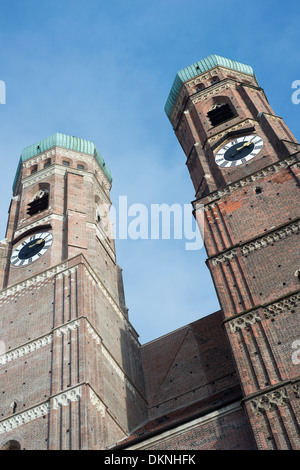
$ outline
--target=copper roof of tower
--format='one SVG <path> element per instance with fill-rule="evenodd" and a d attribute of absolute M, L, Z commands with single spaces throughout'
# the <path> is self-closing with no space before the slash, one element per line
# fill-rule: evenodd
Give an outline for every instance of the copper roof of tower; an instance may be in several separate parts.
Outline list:
<path fill-rule="evenodd" d="M 214 54 L 212 54 L 201 60 L 196 62 L 189 66 L 184 68 L 177 73 L 170 92 L 165 106 L 165 111 L 168 117 L 170 118 L 173 109 L 177 98 L 182 87 L 183 83 L 215 67 L 220 66 L 250 75 L 254 76 L 254 72 L 251 66 L 247 65 L 228 59 L 222 57 Z"/>
<path fill-rule="evenodd" d="M 61 133 L 55 133 L 42 140 L 25 148 L 21 154 L 14 182 L 13 188 L 15 188 L 18 176 L 22 163 L 38 154 L 56 146 L 80 152 L 94 156 L 110 183 L 112 182 L 112 175 L 104 160 L 93 142 L 83 139 Z"/>

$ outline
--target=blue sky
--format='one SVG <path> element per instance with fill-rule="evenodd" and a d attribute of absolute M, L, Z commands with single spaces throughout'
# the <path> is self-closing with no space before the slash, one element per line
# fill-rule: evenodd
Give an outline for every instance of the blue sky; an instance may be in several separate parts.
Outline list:
<path fill-rule="evenodd" d="M 112 203 L 117 204 L 119 196 L 127 195 L 129 204 L 173 203 L 188 204 L 194 199 L 194 192 L 185 163 L 185 157 L 164 112 L 164 106 L 177 71 L 213 53 L 251 65 L 275 112 L 283 118 L 298 139 L 300 134 L 299 107 L 291 102 L 292 82 L 300 79 L 299 58 L 300 33 L 299 28 L 300 2 L 271 0 L 245 2 L 234 0 L 183 0 L 154 0 L 146 2 L 141 0 L 58 0 L 2 0 L 0 6 L 0 79 L 6 82 L 6 105 L 0 105 L 1 140 L 0 145 L 1 178 L 0 221 L 1 233 L 4 238 L 13 179 L 20 154 L 23 148 L 55 132 L 62 132 L 93 141 L 113 173 Z M 219 309 L 212 282 L 205 263 L 206 251 L 186 251 L 184 240 L 117 240 L 117 259 L 123 270 L 126 300 L 131 320 L 144 343 Z"/>

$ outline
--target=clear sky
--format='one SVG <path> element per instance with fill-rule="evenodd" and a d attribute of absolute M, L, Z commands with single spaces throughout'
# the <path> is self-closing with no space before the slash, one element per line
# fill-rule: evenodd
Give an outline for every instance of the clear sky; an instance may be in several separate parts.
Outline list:
<path fill-rule="evenodd" d="M 1 165 L 0 238 L 4 238 L 13 179 L 22 149 L 58 131 L 93 141 L 111 170 L 113 177 L 112 203 L 117 204 L 119 196 L 128 196 L 128 204 L 176 203 L 189 204 L 194 198 L 194 192 L 185 163 L 186 159 L 164 112 L 164 106 L 177 71 L 211 54 L 217 54 L 252 66 L 276 114 L 282 116 L 296 137 L 300 136 L 300 105 L 292 103 L 292 82 L 300 79 L 299 56 L 300 32 L 300 1 L 258 0 L 247 2 L 235 0 L 151 0 L 147 2 L 142 0 L 0 0 L 0 79 L 6 83 L 6 104 L 0 104 L 0 157 Z M 217 310 L 219 306 L 211 279 L 205 263 L 206 250 L 186 251 L 185 240 L 116 240 L 117 260 L 123 270 L 126 300 L 131 321 L 144 343 Z"/>

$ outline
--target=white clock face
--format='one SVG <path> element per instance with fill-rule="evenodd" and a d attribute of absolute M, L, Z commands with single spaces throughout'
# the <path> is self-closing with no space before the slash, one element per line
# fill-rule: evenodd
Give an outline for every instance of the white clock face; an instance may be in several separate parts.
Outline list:
<path fill-rule="evenodd" d="M 229 142 L 220 149 L 217 153 L 215 159 L 216 163 L 221 167 L 225 168 L 229 168 L 237 166 L 247 162 L 256 156 L 262 150 L 263 146 L 263 139 L 257 135 L 249 135 L 247 136 L 239 137 Z"/>
<path fill-rule="evenodd" d="M 52 234 L 48 232 L 39 232 L 41 233 L 36 233 L 26 239 L 19 244 L 14 250 L 11 257 L 11 263 L 16 267 L 20 267 L 25 266 L 37 260 L 46 253 L 52 244 L 53 238 Z"/>

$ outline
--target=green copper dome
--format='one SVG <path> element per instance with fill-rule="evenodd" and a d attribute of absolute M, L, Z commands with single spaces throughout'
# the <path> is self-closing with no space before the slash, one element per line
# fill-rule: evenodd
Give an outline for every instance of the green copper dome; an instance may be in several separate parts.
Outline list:
<path fill-rule="evenodd" d="M 57 146 L 75 151 L 76 151 L 94 156 L 109 181 L 112 182 L 112 177 L 111 173 L 109 169 L 105 163 L 101 155 L 95 146 L 93 142 L 83 139 L 61 133 L 55 133 L 50 136 L 36 143 L 25 148 L 22 152 L 17 170 L 13 187 L 14 190 L 16 183 L 21 166 L 23 162 L 55 146 Z"/>
<path fill-rule="evenodd" d="M 183 84 L 185 82 L 217 66 L 221 66 L 230 69 L 250 75 L 254 76 L 254 73 L 252 67 L 229 59 L 224 58 L 220 56 L 213 54 L 181 70 L 177 73 L 170 92 L 165 106 L 165 111 L 168 117 L 170 118 L 173 109 L 177 98 Z"/>

